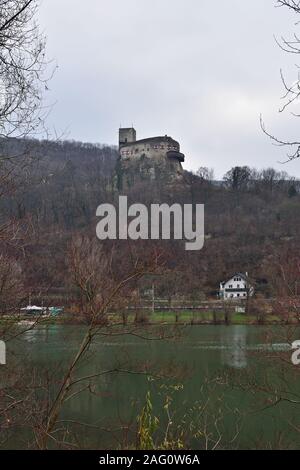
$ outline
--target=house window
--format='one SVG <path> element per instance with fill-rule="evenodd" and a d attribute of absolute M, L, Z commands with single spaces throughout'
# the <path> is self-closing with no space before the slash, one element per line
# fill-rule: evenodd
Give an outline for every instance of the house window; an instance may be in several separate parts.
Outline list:
<path fill-rule="evenodd" d="M 237 288 L 240 288 L 240 284 L 237 284 Z"/>
<path fill-rule="evenodd" d="M 237 297 L 240 297 L 240 294 L 238 292 Z"/>
<path fill-rule="evenodd" d="M 229 289 L 232 289 L 233 287 L 233 285 L 229 285 Z"/>

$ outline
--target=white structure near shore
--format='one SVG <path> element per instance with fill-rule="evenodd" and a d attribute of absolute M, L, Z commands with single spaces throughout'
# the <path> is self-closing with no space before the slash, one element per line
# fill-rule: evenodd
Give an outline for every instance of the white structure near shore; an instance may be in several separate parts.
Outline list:
<path fill-rule="evenodd" d="M 230 300 L 235 299 L 246 300 L 254 294 L 254 289 L 250 282 L 248 277 L 248 273 L 242 274 L 244 273 L 237 273 L 228 280 L 220 283 L 219 298 L 226 300 Z"/>

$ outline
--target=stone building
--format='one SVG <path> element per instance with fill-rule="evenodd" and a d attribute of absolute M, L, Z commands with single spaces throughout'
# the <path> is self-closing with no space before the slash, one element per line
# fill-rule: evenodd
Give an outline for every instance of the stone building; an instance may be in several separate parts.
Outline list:
<path fill-rule="evenodd" d="M 176 141 L 167 135 L 163 136 L 154 137 L 138 140 L 136 138 L 136 130 L 133 128 L 119 128 L 119 146 L 120 160 L 123 170 L 131 171 L 133 167 L 138 168 L 138 172 L 143 176 L 153 179 L 157 179 L 162 176 L 170 180 L 180 179 L 183 174 L 182 162 L 185 162 L 185 156 L 180 151 L 180 144 Z"/>

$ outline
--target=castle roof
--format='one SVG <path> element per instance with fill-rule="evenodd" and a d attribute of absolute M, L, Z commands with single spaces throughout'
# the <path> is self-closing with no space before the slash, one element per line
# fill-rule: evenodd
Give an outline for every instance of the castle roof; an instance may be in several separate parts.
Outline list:
<path fill-rule="evenodd" d="M 122 148 L 124 146 L 134 146 L 137 144 L 146 143 L 144 144 L 151 143 L 158 143 L 165 142 L 175 144 L 179 146 L 179 143 L 172 138 L 166 135 L 167 136 L 162 136 L 154 137 L 138 140 L 134 142 L 128 142 L 124 144 L 122 144 Z"/>

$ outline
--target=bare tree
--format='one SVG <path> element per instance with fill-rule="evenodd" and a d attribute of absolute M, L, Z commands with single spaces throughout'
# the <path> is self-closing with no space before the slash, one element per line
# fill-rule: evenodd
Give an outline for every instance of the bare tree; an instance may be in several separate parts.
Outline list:
<path fill-rule="evenodd" d="M 280 75 L 284 90 L 282 98 L 284 104 L 280 107 L 279 112 L 282 113 L 288 109 L 294 103 L 300 98 L 300 75 L 299 68 L 297 65 L 298 73 L 296 78 L 292 83 L 288 83 L 282 70 L 280 70 Z M 284 163 L 288 162 L 300 157 L 300 140 L 287 140 L 278 138 L 267 130 L 261 115 L 260 121 L 262 130 L 277 146 L 290 147 L 291 151 L 287 155 L 287 159 Z M 298 34 L 294 33 L 291 39 L 287 39 L 283 37 L 280 40 L 276 39 L 276 42 L 282 50 L 290 54 L 296 55 L 300 54 L 300 38 Z M 276 7 L 285 7 L 298 15 L 300 14 L 300 2 L 295 0 L 276 0 Z M 294 112 L 290 113 L 296 117 L 300 117 L 300 115 Z M 298 20 L 297 25 L 300 24 Z"/>
<path fill-rule="evenodd" d="M 109 309 L 113 309 L 114 302 L 121 296 L 128 295 L 135 289 L 137 281 L 146 274 L 155 273 L 161 268 L 161 254 L 157 253 L 146 255 L 144 249 L 141 257 L 136 253 L 128 249 L 123 260 L 114 248 L 107 249 L 96 240 L 78 236 L 73 240 L 70 250 L 70 268 L 72 280 L 79 290 L 81 298 L 81 307 L 86 316 L 88 327 L 76 352 L 64 376 L 54 399 L 48 408 L 37 439 L 38 446 L 43 449 L 47 448 L 49 438 L 54 438 L 56 425 L 65 401 L 71 395 L 78 384 L 86 384 L 91 385 L 91 380 L 104 374 L 118 371 L 99 371 L 88 377 L 78 377 L 76 373 L 79 365 L 88 352 L 93 341 L 99 334 L 114 336 L 114 332 L 107 330 L 103 332 L 103 327 L 107 328 L 111 324 L 108 320 Z M 123 332 L 116 332 L 117 336 L 125 333 Z M 134 334 L 127 330 L 126 334 Z"/>
<path fill-rule="evenodd" d="M 214 169 L 212 168 L 205 167 L 201 167 L 196 171 L 197 176 L 199 176 L 201 180 L 211 182 L 214 180 Z"/>
<path fill-rule="evenodd" d="M 238 191 L 247 188 L 251 178 L 251 170 L 250 168 L 246 166 L 242 167 L 236 166 L 227 172 L 224 176 L 224 180 L 226 187 L 230 188 L 233 191 Z"/>
<path fill-rule="evenodd" d="M 42 97 L 47 81 L 45 75 L 47 64 L 45 57 L 45 39 L 40 33 L 34 18 L 38 7 L 38 0 L 0 0 L 0 137 L 15 136 L 23 136 L 36 131 L 41 125 L 43 112 L 42 105 Z"/>
<path fill-rule="evenodd" d="M 33 161 L 30 157 L 33 143 L 28 140 L 24 141 L 21 151 L 15 152 L 9 151 L 7 143 L 11 137 L 22 138 L 38 134 L 45 131 L 44 126 L 45 118 L 50 109 L 43 105 L 44 92 L 47 88 L 47 83 L 52 73 L 47 77 L 48 64 L 45 51 L 45 38 L 40 32 L 35 18 L 39 5 L 39 0 L 0 0 L 0 184 L 1 188 L 0 197 L 14 190 L 24 179 L 24 169 Z"/>
<path fill-rule="evenodd" d="M 48 66 L 45 54 L 45 38 L 39 31 L 35 18 L 39 4 L 39 0 L 0 0 L 0 189 L 1 203 L 5 197 L 12 193 L 21 179 L 26 179 L 22 173 L 30 160 L 27 145 L 24 144 L 21 152 L 8 152 L 5 143 L 9 143 L 11 137 L 22 138 L 39 133 L 44 128 L 44 117 L 48 111 L 43 105 L 42 99 L 47 83 L 46 71 Z M 6 217 L 1 210 L 0 219 L 0 295 L 1 312 L 7 313 L 16 311 L 24 293 L 22 268 L 19 262 L 25 245 L 28 232 L 28 219 L 19 224 L 11 217 Z M 24 380 L 24 371 L 19 373 L 15 368 L 12 379 L 15 384 L 22 383 L 20 389 L 21 399 L 16 401 L 14 397 L 7 392 L 8 382 L 3 383 L 0 392 L 0 409 L 6 426 L 10 427 L 10 421 L 4 417 L 11 410 L 15 410 L 18 403 L 25 403 L 30 392 Z M 25 331 L 17 325 L 18 318 L 10 317 L 7 322 L 1 323 L 0 337 L 6 341 Z"/>
<path fill-rule="evenodd" d="M 24 298 L 22 269 L 20 265 L 16 259 L 6 256 L 0 254 L 0 312 L 9 312 L 11 308 L 14 308 L 18 301 Z"/>

